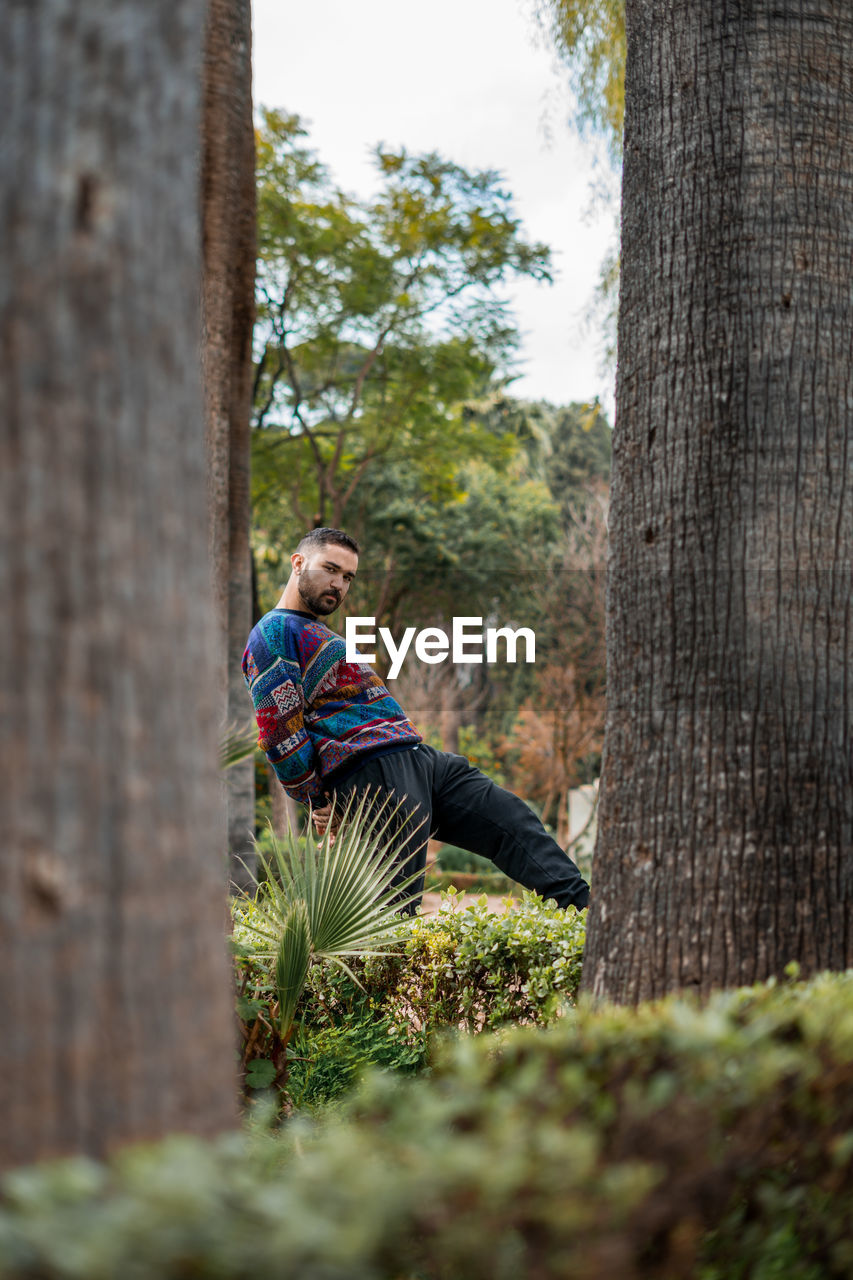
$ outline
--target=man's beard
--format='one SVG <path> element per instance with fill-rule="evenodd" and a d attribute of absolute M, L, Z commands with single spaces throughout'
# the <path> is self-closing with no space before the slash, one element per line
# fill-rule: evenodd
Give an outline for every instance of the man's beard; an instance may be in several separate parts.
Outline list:
<path fill-rule="evenodd" d="M 311 571 L 303 571 L 299 579 L 299 594 L 310 612 L 318 616 L 326 616 L 334 612 L 339 606 L 341 602 L 341 596 L 330 588 L 323 589 L 313 585 L 311 581 Z"/>

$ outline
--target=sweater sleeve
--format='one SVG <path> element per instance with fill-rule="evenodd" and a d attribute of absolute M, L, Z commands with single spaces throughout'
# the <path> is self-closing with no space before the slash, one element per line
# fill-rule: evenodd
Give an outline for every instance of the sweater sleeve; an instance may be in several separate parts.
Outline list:
<path fill-rule="evenodd" d="M 258 745 L 264 752 L 282 786 L 295 801 L 316 804 L 324 801 L 324 790 L 317 766 L 318 762 L 311 739 L 304 723 L 304 698 L 298 654 L 279 653 L 265 670 L 259 671 L 255 655 L 248 648 L 243 659 L 243 672 L 252 697 L 259 734 Z"/>

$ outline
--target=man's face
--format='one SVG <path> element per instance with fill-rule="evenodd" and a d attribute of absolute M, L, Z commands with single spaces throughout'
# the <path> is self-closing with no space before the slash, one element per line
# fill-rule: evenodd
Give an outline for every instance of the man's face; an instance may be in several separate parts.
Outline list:
<path fill-rule="evenodd" d="M 297 577 L 299 593 L 305 605 L 305 610 L 319 616 L 325 616 L 333 613 L 344 599 L 357 570 L 358 556 L 347 547 L 329 543 L 312 550 L 306 555 L 296 554 L 292 560 Z"/>

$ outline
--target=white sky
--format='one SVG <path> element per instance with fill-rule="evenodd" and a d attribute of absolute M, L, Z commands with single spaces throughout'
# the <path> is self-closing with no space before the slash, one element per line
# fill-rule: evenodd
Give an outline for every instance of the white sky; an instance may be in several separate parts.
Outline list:
<path fill-rule="evenodd" d="M 276 0 L 253 0 L 255 104 L 298 112 L 310 126 L 309 141 L 343 189 L 366 196 L 376 185 L 369 149 L 379 142 L 416 152 L 435 150 L 468 168 L 500 170 L 528 236 L 552 246 L 557 278 L 552 287 L 526 282 L 506 286 L 523 339 L 520 355 L 523 375 L 510 386 L 513 395 L 562 403 L 599 397 L 612 420 L 613 394 L 611 377 L 601 372 L 601 334 L 584 322 L 612 233 L 612 218 L 606 211 L 590 217 L 591 185 L 600 175 L 592 145 L 581 142 L 567 122 L 570 104 L 565 87 L 566 73 L 557 69 L 552 52 L 541 46 L 527 0 L 433 0 L 426 5 L 397 0 L 308 0 L 298 5 Z"/>

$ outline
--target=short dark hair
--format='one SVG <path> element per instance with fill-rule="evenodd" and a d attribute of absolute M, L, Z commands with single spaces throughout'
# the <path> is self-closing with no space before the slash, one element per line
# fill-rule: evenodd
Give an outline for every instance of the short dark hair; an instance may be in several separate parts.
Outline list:
<path fill-rule="evenodd" d="M 314 528 L 304 535 L 298 544 L 296 551 L 302 553 L 328 544 L 346 547 L 360 556 L 360 548 L 355 539 L 345 532 L 339 529 L 327 527 Z"/>

